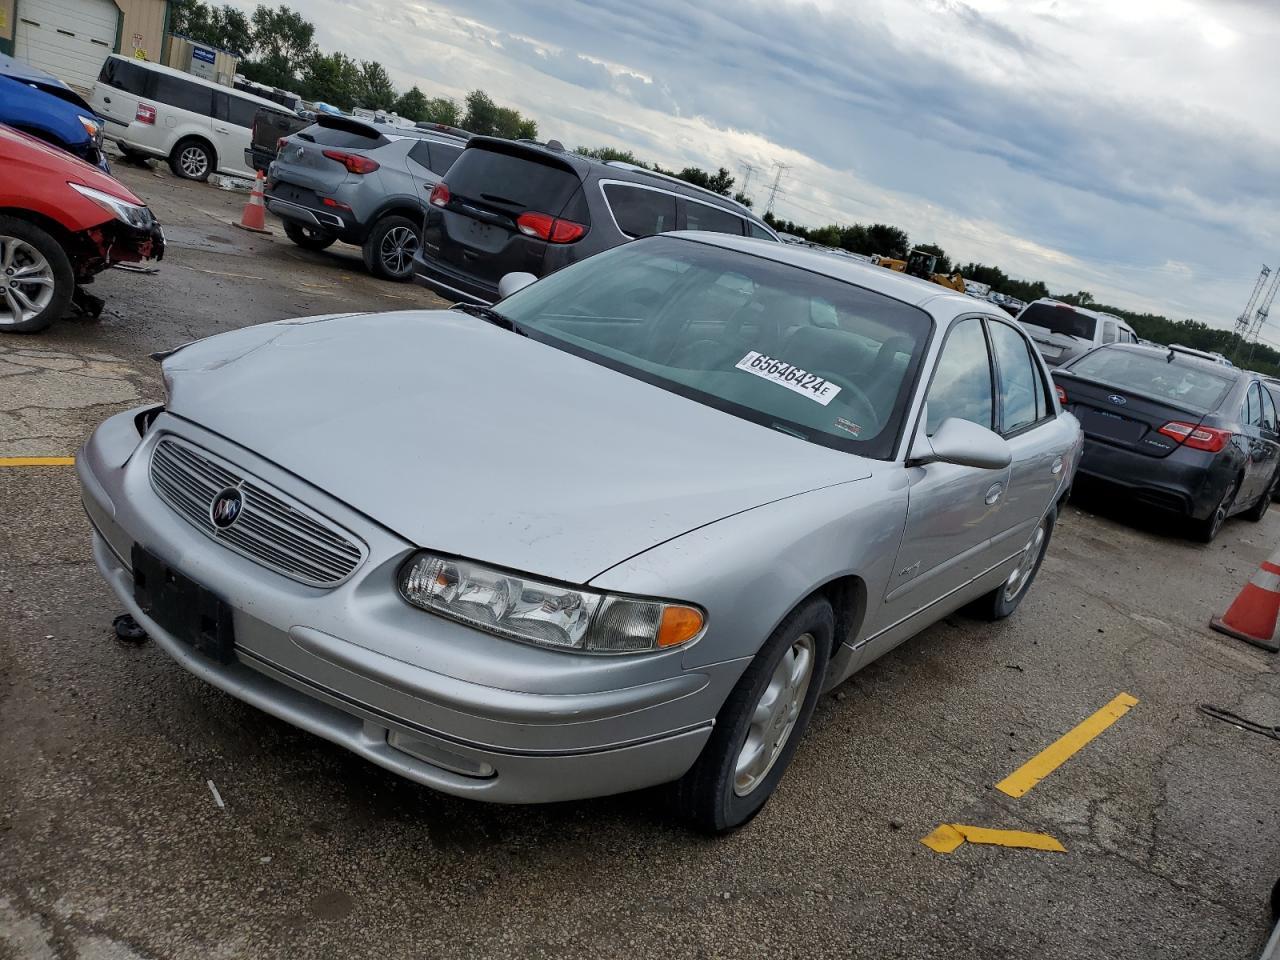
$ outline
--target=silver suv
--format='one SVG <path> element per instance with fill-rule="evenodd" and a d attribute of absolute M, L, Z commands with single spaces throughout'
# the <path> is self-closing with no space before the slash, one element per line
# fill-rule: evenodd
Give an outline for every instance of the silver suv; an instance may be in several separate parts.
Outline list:
<path fill-rule="evenodd" d="M 411 278 L 414 255 L 419 247 L 422 224 L 431 191 L 466 146 L 466 139 L 447 133 L 373 123 L 347 117 L 321 115 L 315 123 L 280 141 L 277 157 L 268 167 L 265 197 L 267 209 L 282 219 L 286 236 L 304 249 L 323 250 L 338 240 L 362 247 L 365 265 L 376 277 L 403 282 Z"/>
<path fill-rule="evenodd" d="M 1025 306 L 1016 316 L 1017 321 L 1031 337 L 1048 366 L 1055 367 L 1062 365 L 1097 346 L 1110 343 L 1138 343 L 1139 339 L 1131 326 L 1115 315 L 1091 310 L 1048 298 L 1041 298 Z"/>

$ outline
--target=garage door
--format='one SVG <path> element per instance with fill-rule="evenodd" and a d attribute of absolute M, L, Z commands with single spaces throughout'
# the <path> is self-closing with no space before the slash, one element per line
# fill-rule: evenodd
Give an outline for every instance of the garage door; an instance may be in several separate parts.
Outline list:
<path fill-rule="evenodd" d="M 69 84 L 87 89 L 92 87 L 107 55 L 114 50 L 120 12 L 111 0 L 18 0 L 16 13 L 15 56 L 48 71 Z"/>

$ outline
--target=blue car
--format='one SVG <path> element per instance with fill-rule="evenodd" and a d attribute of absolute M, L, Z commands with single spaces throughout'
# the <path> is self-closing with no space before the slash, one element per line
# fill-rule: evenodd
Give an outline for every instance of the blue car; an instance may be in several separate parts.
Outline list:
<path fill-rule="evenodd" d="M 65 150 L 106 172 L 110 172 L 102 147 L 104 124 L 85 100 L 64 83 L 48 73 L 7 55 L 0 54 L 0 122 Z"/>

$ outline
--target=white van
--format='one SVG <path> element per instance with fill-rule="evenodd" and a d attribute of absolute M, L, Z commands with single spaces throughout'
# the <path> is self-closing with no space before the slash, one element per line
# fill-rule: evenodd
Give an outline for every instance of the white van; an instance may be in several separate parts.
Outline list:
<path fill-rule="evenodd" d="M 167 159 L 175 176 L 202 181 L 216 171 L 251 177 L 256 176 L 245 164 L 245 152 L 250 146 L 254 113 L 263 106 L 288 115 L 277 103 L 171 68 L 118 55 L 107 56 L 92 92 L 92 108 L 106 120 L 105 137 L 115 142 L 126 155 L 161 157 Z"/>

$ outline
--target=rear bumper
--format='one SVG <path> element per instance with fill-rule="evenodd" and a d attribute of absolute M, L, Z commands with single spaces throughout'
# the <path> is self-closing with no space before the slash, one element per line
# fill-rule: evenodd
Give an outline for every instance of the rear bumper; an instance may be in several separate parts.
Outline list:
<path fill-rule="evenodd" d="M 359 244 L 363 242 L 365 231 L 349 209 L 325 207 L 317 193 L 290 186 L 290 199 L 286 199 L 272 192 L 275 185 L 269 183 L 264 194 L 264 203 L 269 212 L 285 220 L 289 220 L 332 232 L 344 241 Z"/>
<path fill-rule="evenodd" d="M 1206 518 L 1217 505 L 1231 476 L 1231 468 L 1213 454 L 1181 448 L 1162 458 L 1150 457 L 1086 437 L 1083 455 L 1078 471 L 1080 477 L 1113 485 L 1135 499 L 1160 509 L 1198 519 Z"/>
<path fill-rule="evenodd" d="M 446 298 L 451 298 L 488 305 L 496 302 L 499 298 L 497 287 L 433 258 L 426 257 L 421 251 L 415 256 L 413 268 L 414 281 L 433 290 Z"/>

